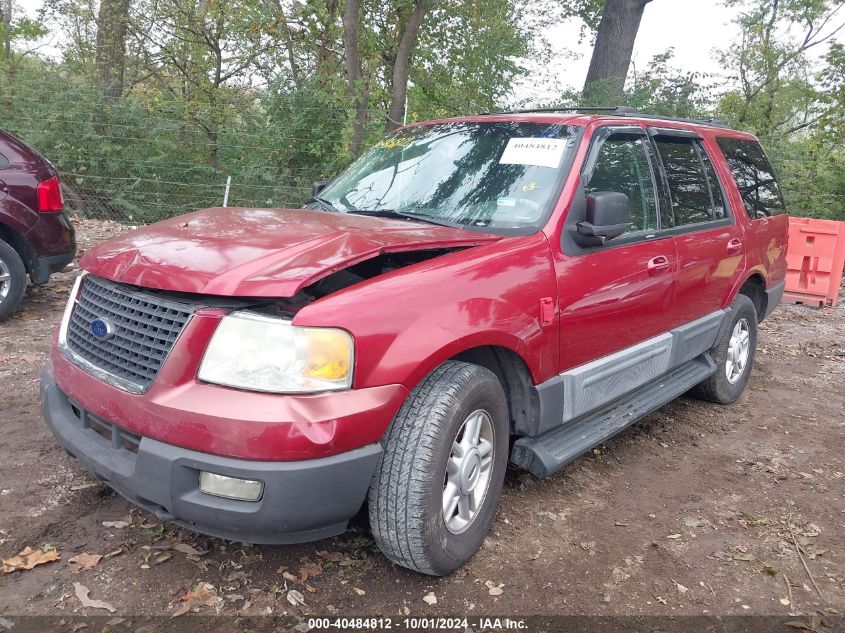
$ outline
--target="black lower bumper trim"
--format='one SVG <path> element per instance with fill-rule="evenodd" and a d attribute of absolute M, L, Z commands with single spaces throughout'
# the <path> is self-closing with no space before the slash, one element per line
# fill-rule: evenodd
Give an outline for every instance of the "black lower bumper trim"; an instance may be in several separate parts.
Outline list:
<path fill-rule="evenodd" d="M 41 285 L 47 283 L 52 273 L 59 272 L 72 262 L 77 251 L 73 250 L 63 254 L 47 256 L 36 256 L 31 267 L 30 277 L 34 285 Z"/>
<path fill-rule="evenodd" d="M 141 436 L 136 452 L 111 441 L 86 424 L 65 394 L 56 385 L 49 368 L 44 369 L 41 387 L 42 408 L 46 422 L 61 445 L 81 461 L 84 467 L 130 501 L 154 513 L 157 517 L 209 535 L 243 542 L 267 544 L 290 544 L 323 539 L 342 533 L 364 502 L 370 481 L 381 455 L 380 444 L 371 445 L 325 458 L 295 462 L 273 462 L 240 460 L 196 452 Z M 199 492 L 199 473 L 204 470 L 223 475 L 264 481 L 264 493 L 260 501 L 250 502 L 222 498 Z"/>
<path fill-rule="evenodd" d="M 770 288 L 766 289 L 766 301 L 765 312 L 762 319 L 764 319 L 771 315 L 781 302 L 785 291 L 785 280 L 774 285 Z"/>

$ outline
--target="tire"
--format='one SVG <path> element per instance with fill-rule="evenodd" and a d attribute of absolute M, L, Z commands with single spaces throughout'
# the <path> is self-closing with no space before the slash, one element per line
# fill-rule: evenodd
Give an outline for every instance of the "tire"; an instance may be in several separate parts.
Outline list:
<path fill-rule="evenodd" d="M 17 252 L 7 243 L 0 239 L 0 321 L 4 320 L 19 308 L 26 289 L 26 272 L 23 262 Z"/>
<path fill-rule="evenodd" d="M 740 294 L 735 297 L 710 353 L 717 367 L 717 371 L 691 391 L 691 395 L 704 400 L 722 404 L 730 404 L 737 400 L 744 391 L 752 371 L 756 348 L 758 332 L 757 327 L 757 313 L 755 305 L 748 296 Z M 729 353 L 733 343 L 736 351 L 735 344 L 743 332 L 747 335 L 745 362 L 739 370 Z"/>
<path fill-rule="evenodd" d="M 393 562 L 419 572 L 436 576 L 446 575 L 464 565 L 480 548 L 489 530 L 501 492 L 507 464 L 509 441 L 509 416 L 506 398 L 500 382 L 492 372 L 482 367 L 462 362 L 448 361 L 429 374 L 411 393 L 394 419 L 383 440 L 384 453 L 369 490 L 368 502 L 371 529 L 379 549 Z M 451 478 L 449 499 L 458 505 L 444 517 L 444 497 Z M 462 475 L 468 489 L 465 502 L 460 500 L 465 495 L 455 492 L 454 484 Z M 477 447 L 473 448 L 466 432 L 475 426 L 476 420 L 479 427 Z M 467 511 L 468 522 L 460 513 L 468 508 L 470 496 L 476 499 L 476 512 Z M 492 449 L 489 461 L 480 455 L 487 450 Z M 454 456 L 454 451 L 464 453 L 464 458 Z M 447 461 L 453 474 L 447 474 Z"/>

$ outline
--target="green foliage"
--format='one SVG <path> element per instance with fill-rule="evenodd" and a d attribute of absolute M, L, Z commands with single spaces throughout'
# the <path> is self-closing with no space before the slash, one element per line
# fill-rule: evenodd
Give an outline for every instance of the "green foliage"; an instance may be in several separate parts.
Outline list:
<path fill-rule="evenodd" d="M 133 0 L 131 8 L 123 97 L 114 101 L 105 100 L 95 68 L 98 5 L 92 0 L 47 0 L 42 16 L 50 30 L 61 33 L 62 61 L 48 61 L 29 54 L 0 65 L 0 118 L 2 125 L 51 158 L 72 190 L 67 200 L 84 213 L 140 223 L 206 206 L 221 205 L 227 178 L 232 177 L 229 204 L 252 206 L 296 206 L 309 197 L 312 181 L 334 175 L 353 159 L 349 147 L 354 113 L 352 96 L 344 74 L 342 4 L 320 0 L 217 0 L 211 3 L 188 0 Z M 441 0 L 424 23 L 412 57 L 409 120 L 453 115 L 471 109 L 491 109 L 506 99 L 513 79 L 523 72 L 515 60 L 527 53 L 532 34 L 520 17 L 526 0 L 493 0 L 484 7 L 471 0 Z M 384 133 L 391 82 L 390 71 L 400 32 L 396 29 L 409 12 L 410 0 L 362 0 L 361 54 L 368 105 L 367 141 L 373 141 Z"/>
<path fill-rule="evenodd" d="M 11 29 L 13 56 L 0 62 L 0 123 L 52 159 L 73 191 L 68 201 L 85 213 L 136 222 L 149 221 L 201 207 L 221 205 L 227 178 L 231 178 L 230 205 L 289 206 L 301 204 L 310 194 L 311 182 L 334 175 L 350 162 L 355 95 L 366 95 L 365 145 L 383 135 L 391 95 L 393 66 L 402 29 L 414 0 L 361 0 L 360 54 L 363 77 L 353 89 L 345 78 L 342 18 L 345 0 L 132 0 L 122 98 L 105 100 L 96 71 L 97 0 L 46 0 L 38 19 L 14 17 Z M 845 220 L 845 48 L 830 37 L 843 20 L 836 11 L 839 0 L 726 0 L 736 11 L 742 38 L 719 56 L 724 75 L 704 76 L 677 68 L 670 49 L 628 75 L 624 103 L 645 112 L 686 117 L 717 117 L 760 136 L 780 174 L 791 212 Z M 411 56 L 408 116 L 409 122 L 506 107 L 514 102 L 513 86 L 529 76 L 524 61 L 549 64 L 557 44 L 543 40 L 542 30 L 549 22 L 580 19 L 585 38 L 597 27 L 605 0 L 487 0 L 438 0 L 425 18 Z M 608 105 L 612 91 L 596 88 L 588 104 L 573 90 L 551 105 Z M 31 51 L 46 33 L 55 34 L 62 47 L 60 60 L 41 59 Z"/>

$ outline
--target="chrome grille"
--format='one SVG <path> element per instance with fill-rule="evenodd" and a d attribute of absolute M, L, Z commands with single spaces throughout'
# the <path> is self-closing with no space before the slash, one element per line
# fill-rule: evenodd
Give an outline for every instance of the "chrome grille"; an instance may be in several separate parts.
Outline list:
<path fill-rule="evenodd" d="M 116 382 L 132 391 L 140 392 L 148 389 L 157 375 L 166 357 L 193 312 L 192 306 L 164 298 L 153 293 L 110 282 L 88 274 L 82 282 L 67 328 L 66 343 L 69 349 L 95 368 L 118 379 Z M 98 319 L 107 320 L 114 328 L 113 337 L 102 341 L 93 335 L 92 322 Z"/>

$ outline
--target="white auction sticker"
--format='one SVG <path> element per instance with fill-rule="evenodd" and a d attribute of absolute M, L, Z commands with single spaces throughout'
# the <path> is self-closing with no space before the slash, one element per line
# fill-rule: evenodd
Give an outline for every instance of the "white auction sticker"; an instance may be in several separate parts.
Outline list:
<path fill-rule="evenodd" d="M 536 166 L 554 168 L 558 167 L 566 145 L 566 139 L 538 138 L 510 138 L 506 147 L 499 161 L 500 164 L 512 164 Z"/>

